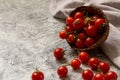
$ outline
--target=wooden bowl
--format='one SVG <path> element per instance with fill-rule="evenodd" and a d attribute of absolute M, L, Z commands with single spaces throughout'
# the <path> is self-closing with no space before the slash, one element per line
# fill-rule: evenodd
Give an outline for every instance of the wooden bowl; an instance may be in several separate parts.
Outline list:
<path fill-rule="evenodd" d="M 75 13 L 78 12 L 84 12 L 82 13 L 88 12 L 89 15 L 97 15 L 101 18 L 105 19 L 106 27 L 105 25 L 104 31 L 102 36 L 96 43 L 91 46 L 87 48 L 79 49 L 81 48 L 76 48 L 74 45 L 70 44 L 69 44 L 73 49 L 81 51 L 86 51 L 91 50 L 97 48 L 102 45 L 107 38 L 109 33 L 109 23 L 106 16 L 103 12 L 103 11 L 98 8 L 91 6 L 83 6 L 79 7 L 72 11 L 69 16 L 72 17 L 74 17 Z"/>

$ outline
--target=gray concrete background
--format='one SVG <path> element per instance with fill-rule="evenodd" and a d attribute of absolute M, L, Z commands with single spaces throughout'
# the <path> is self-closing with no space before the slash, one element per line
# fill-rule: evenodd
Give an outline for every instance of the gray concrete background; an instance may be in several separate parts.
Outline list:
<path fill-rule="evenodd" d="M 50 0 L 0 0 L 0 80 L 31 80 L 31 75 L 32 73 L 35 69 L 37 67 L 42 71 L 43 71 L 45 76 L 45 80 L 61 80 L 57 75 L 56 72 L 57 67 L 63 64 L 68 63 L 73 58 L 77 56 L 75 53 L 64 40 L 60 40 L 58 36 L 58 32 L 64 27 L 64 25 L 63 21 L 56 19 L 54 19 L 51 15 L 49 10 Z M 61 47 L 67 50 L 66 53 L 65 58 L 61 61 L 57 61 L 53 56 L 53 50 L 58 47 Z M 72 70 L 72 69 L 69 65 L 68 67 L 69 71 L 68 76 L 64 79 L 63 80 L 82 80 L 80 75 L 82 70 L 81 69 L 76 71 Z M 94 51 L 95 54 L 91 54 L 91 56 L 96 56 L 100 58 L 100 60 L 109 62 L 110 66 L 111 66 L 111 70 L 116 71 L 119 77 L 120 73 L 120 70 L 113 65 L 108 59 L 105 55 L 98 51 Z M 82 64 L 81 68 L 84 69 L 89 67 L 87 66 Z M 117 79 L 120 80 L 120 77 Z"/>

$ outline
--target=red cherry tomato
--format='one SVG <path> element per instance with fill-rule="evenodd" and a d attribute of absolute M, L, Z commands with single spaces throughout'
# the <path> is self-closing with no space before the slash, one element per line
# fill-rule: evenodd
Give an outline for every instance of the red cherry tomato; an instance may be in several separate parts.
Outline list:
<path fill-rule="evenodd" d="M 66 23 L 68 26 L 72 26 L 73 25 L 74 19 L 71 17 L 67 17 L 66 19 Z"/>
<path fill-rule="evenodd" d="M 97 75 L 96 73 L 93 79 L 94 80 L 106 80 L 105 77 L 105 75 L 101 73 L 97 73 Z"/>
<path fill-rule="evenodd" d="M 66 39 L 67 38 L 67 34 L 66 30 L 63 30 L 59 32 L 59 37 L 62 39 Z"/>
<path fill-rule="evenodd" d="M 83 40 L 86 38 L 86 34 L 82 32 L 82 33 L 79 34 L 79 38 Z"/>
<path fill-rule="evenodd" d="M 73 24 L 73 28 L 76 29 L 80 29 L 84 28 L 84 23 L 83 19 L 79 18 L 78 18 L 74 20 Z"/>
<path fill-rule="evenodd" d="M 83 13 L 81 12 L 77 12 L 74 16 L 75 19 L 79 18 L 83 18 Z"/>
<path fill-rule="evenodd" d="M 89 58 L 90 58 L 88 53 L 84 51 L 83 51 L 79 53 L 78 56 L 78 57 L 82 63 L 84 63 L 88 62 Z"/>
<path fill-rule="evenodd" d="M 82 73 L 82 78 L 85 80 L 92 80 L 93 76 L 93 72 L 91 70 L 87 69 L 88 70 L 83 70 Z"/>
<path fill-rule="evenodd" d="M 101 18 L 98 18 L 95 22 L 94 24 L 97 30 L 103 29 L 102 28 L 102 26 L 105 22 L 105 20 Z"/>
<path fill-rule="evenodd" d="M 90 18 L 90 24 L 93 25 L 94 25 L 95 21 L 100 17 L 97 15 L 96 15 Z"/>
<path fill-rule="evenodd" d="M 44 76 L 43 72 L 39 71 L 35 71 L 37 72 L 33 72 L 32 75 L 32 80 L 44 80 Z"/>
<path fill-rule="evenodd" d="M 97 69 L 100 61 L 99 60 L 98 58 L 94 57 L 92 58 L 88 61 L 88 65 L 93 69 Z"/>
<path fill-rule="evenodd" d="M 60 78 L 63 78 L 67 75 L 68 71 L 67 67 L 65 66 L 60 66 L 59 68 L 58 66 L 57 73 Z"/>
<path fill-rule="evenodd" d="M 74 43 L 75 42 L 75 38 L 74 34 L 69 34 L 67 38 L 67 41 L 70 43 Z"/>
<path fill-rule="evenodd" d="M 86 28 L 86 32 L 88 36 L 94 36 L 92 37 L 96 36 L 97 32 L 97 30 L 95 26 L 91 25 L 90 25 Z"/>
<path fill-rule="evenodd" d="M 92 46 L 95 42 L 95 40 L 91 37 L 87 37 L 85 41 L 85 46 L 88 47 Z"/>
<path fill-rule="evenodd" d="M 117 80 L 117 74 L 113 71 L 111 71 L 105 74 L 105 76 L 106 80 Z"/>
<path fill-rule="evenodd" d="M 69 32 L 73 31 L 72 27 L 68 26 L 66 26 L 66 31 Z"/>
<path fill-rule="evenodd" d="M 64 54 L 64 50 L 61 48 L 56 48 L 54 51 L 54 56 L 57 57 L 55 58 L 59 60 L 63 58 Z"/>
<path fill-rule="evenodd" d="M 83 40 L 78 38 L 79 39 L 77 39 L 75 44 L 77 48 L 84 48 L 84 41 Z"/>
<path fill-rule="evenodd" d="M 76 59 L 72 59 L 70 63 L 70 65 L 71 65 L 73 69 L 79 69 L 81 64 L 80 60 L 75 58 Z"/>
<path fill-rule="evenodd" d="M 110 67 L 110 65 L 106 62 L 100 62 L 98 66 L 99 66 L 100 71 L 104 72 L 102 73 L 107 73 L 109 71 Z"/>

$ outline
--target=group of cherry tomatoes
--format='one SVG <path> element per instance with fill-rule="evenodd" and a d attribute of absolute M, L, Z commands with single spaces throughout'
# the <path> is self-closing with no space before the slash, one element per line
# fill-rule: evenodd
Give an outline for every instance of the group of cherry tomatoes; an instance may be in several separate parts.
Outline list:
<path fill-rule="evenodd" d="M 83 48 L 87 48 L 91 46 L 97 42 L 103 35 L 104 31 L 104 29 L 106 25 L 105 19 L 104 19 L 97 15 L 89 15 L 82 12 L 76 12 L 74 16 L 75 17 L 70 17 L 70 16 L 66 18 L 66 25 L 65 29 L 59 32 L 59 37 L 62 39 L 66 39 L 68 43 L 73 45 L 74 47 L 82 49 Z M 86 69 L 82 71 L 82 75 L 83 80 L 117 80 L 117 75 L 114 71 L 110 71 L 110 66 L 107 62 L 103 61 L 100 61 L 98 58 L 94 57 L 90 58 L 89 53 L 85 51 L 81 51 L 83 52 L 79 52 L 78 57 L 71 60 L 69 64 L 74 70 L 79 69 L 80 69 L 81 64 L 88 64 L 91 69 Z M 60 78 L 65 78 L 69 71 L 66 65 L 62 65 L 57 68 L 57 73 Z M 58 60 L 59 60 L 63 59 L 65 52 L 66 51 L 62 49 L 64 48 L 56 48 L 53 53 L 54 57 Z M 36 71 L 32 73 L 32 80 L 44 80 L 44 76 L 43 72 L 42 72 L 37 69 L 36 70 Z M 96 70 L 97 72 L 98 73 L 94 73 L 93 70 Z"/>
<path fill-rule="evenodd" d="M 85 51 L 81 51 L 83 52 L 79 52 L 78 57 L 71 60 L 69 64 L 69 66 L 71 66 L 74 70 L 79 69 L 80 69 L 81 64 L 88 64 L 91 69 L 86 69 L 82 71 L 82 75 L 81 75 L 84 80 L 117 80 L 117 75 L 114 71 L 110 71 L 110 66 L 107 62 L 103 61 L 100 61 L 98 58 L 94 57 L 90 58 L 89 53 Z M 66 77 L 67 73 L 68 73 L 68 69 L 66 65 L 61 65 L 63 66 L 59 66 L 57 70 L 57 73 L 60 78 L 62 78 Z M 61 48 L 56 48 L 54 51 L 54 55 L 57 60 L 59 60 L 63 59 L 65 53 L 63 49 Z M 93 70 L 96 70 L 97 72 L 98 73 L 94 73 Z"/>
<path fill-rule="evenodd" d="M 65 29 L 61 30 L 59 33 L 59 37 L 62 39 L 66 39 L 69 44 L 71 44 L 77 48 L 87 48 L 91 46 L 99 40 L 102 36 L 103 35 L 106 24 L 105 19 L 100 17 L 97 15 L 90 15 L 86 13 L 86 14 L 84 13 L 83 15 L 83 12 L 76 12 L 74 16 L 75 17 L 70 17 L 70 16 L 66 18 L 66 24 Z"/>

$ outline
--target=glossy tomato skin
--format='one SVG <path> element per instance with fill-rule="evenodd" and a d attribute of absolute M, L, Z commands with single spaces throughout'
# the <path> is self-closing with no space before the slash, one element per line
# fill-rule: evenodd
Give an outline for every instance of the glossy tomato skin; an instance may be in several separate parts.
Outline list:
<path fill-rule="evenodd" d="M 66 32 L 72 32 L 73 31 L 72 27 L 68 26 L 66 26 Z"/>
<path fill-rule="evenodd" d="M 71 17 L 67 17 L 66 20 L 66 24 L 69 26 L 73 26 L 74 18 Z"/>
<path fill-rule="evenodd" d="M 65 66 L 59 66 L 57 70 L 57 73 L 60 78 L 63 78 L 67 75 L 68 71 L 67 67 Z"/>
<path fill-rule="evenodd" d="M 97 75 L 96 73 L 93 79 L 94 80 L 106 80 L 105 77 L 105 75 L 101 73 L 97 73 Z"/>
<path fill-rule="evenodd" d="M 86 28 L 86 32 L 88 36 L 90 36 L 95 37 L 97 34 L 97 30 L 95 26 L 91 25 L 90 25 Z"/>
<path fill-rule="evenodd" d="M 76 14 L 74 16 L 75 19 L 80 18 L 84 19 L 83 18 L 83 16 L 84 16 L 82 12 L 76 12 Z"/>
<path fill-rule="evenodd" d="M 85 41 L 85 46 L 88 47 L 92 46 L 95 42 L 95 40 L 91 37 L 87 37 Z"/>
<path fill-rule="evenodd" d="M 57 48 L 54 50 L 54 54 L 55 58 L 59 60 L 63 58 L 64 54 L 63 49 L 61 48 Z"/>
<path fill-rule="evenodd" d="M 89 54 L 85 51 L 83 51 L 79 53 L 78 56 L 78 57 L 82 63 L 84 63 L 88 62 L 89 58 L 90 58 Z"/>
<path fill-rule="evenodd" d="M 73 28 L 77 30 L 77 29 L 81 29 L 84 28 L 84 20 L 80 18 L 78 18 L 74 20 L 73 24 Z"/>
<path fill-rule="evenodd" d="M 66 39 L 67 38 L 67 34 L 66 30 L 63 30 L 59 32 L 59 37 L 62 39 Z"/>
<path fill-rule="evenodd" d="M 70 43 L 74 43 L 75 42 L 75 38 L 74 34 L 69 34 L 67 38 L 67 41 Z"/>
<path fill-rule="evenodd" d="M 44 80 L 44 74 L 41 72 L 33 72 L 32 75 L 32 80 Z"/>
<path fill-rule="evenodd" d="M 94 24 L 97 30 L 103 29 L 102 28 L 102 26 L 105 22 L 106 21 L 102 18 L 98 18 L 95 22 Z"/>
<path fill-rule="evenodd" d="M 80 49 L 84 48 L 84 41 L 83 40 L 78 38 L 76 41 L 76 44 L 75 44 L 77 48 L 82 48 Z"/>
<path fill-rule="evenodd" d="M 81 64 L 80 60 L 76 58 L 74 59 L 72 59 L 70 63 L 70 65 L 71 65 L 73 69 L 79 69 Z"/>
<path fill-rule="evenodd" d="M 117 74 L 113 71 L 109 71 L 109 72 L 105 74 L 105 76 L 106 80 L 117 80 Z"/>
<path fill-rule="evenodd" d="M 82 73 L 82 78 L 85 80 L 92 80 L 94 74 L 93 73 L 91 70 L 87 69 L 88 70 L 83 70 Z"/>
<path fill-rule="evenodd" d="M 83 32 L 82 31 L 79 35 L 79 38 L 83 40 L 86 38 L 86 34 Z"/>
<path fill-rule="evenodd" d="M 88 61 L 88 65 L 93 69 L 97 69 L 100 62 L 98 58 L 94 57 L 92 58 Z"/>
<path fill-rule="evenodd" d="M 101 72 L 102 71 L 103 73 L 107 73 L 109 71 L 110 67 L 110 66 L 107 62 L 103 61 L 105 62 L 100 62 L 98 66 Z"/>

